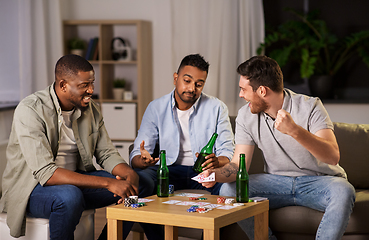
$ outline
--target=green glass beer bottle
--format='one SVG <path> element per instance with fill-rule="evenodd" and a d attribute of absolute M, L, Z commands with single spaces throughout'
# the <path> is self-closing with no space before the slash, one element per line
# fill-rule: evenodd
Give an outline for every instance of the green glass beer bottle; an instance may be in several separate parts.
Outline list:
<path fill-rule="evenodd" d="M 166 164 L 166 152 L 165 150 L 161 150 L 160 153 L 160 166 L 157 170 L 157 196 L 160 197 L 168 197 L 169 195 L 169 172 L 168 168 Z"/>
<path fill-rule="evenodd" d="M 213 147 L 216 139 L 218 135 L 217 133 L 213 133 L 213 134 L 206 146 L 204 146 L 201 150 L 195 163 L 193 167 L 193 170 L 198 173 L 201 173 L 202 171 L 202 167 L 201 165 L 206 161 L 205 157 L 213 152 Z"/>
<path fill-rule="evenodd" d="M 239 169 L 237 173 L 236 180 L 236 201 L 239 202 L 243 203 L 247 203 L 249 199 L 249 176 L 246 169 L 245 156 L 245 154 L 240 154 Z"/>

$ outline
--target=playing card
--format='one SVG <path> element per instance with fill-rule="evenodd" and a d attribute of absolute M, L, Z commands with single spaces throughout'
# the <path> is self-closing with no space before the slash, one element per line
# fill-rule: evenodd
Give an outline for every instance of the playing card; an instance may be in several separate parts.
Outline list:
<path fill-rule="evenodd" d="M 202 174 L 200 174 L 192 178 L 191 179 L 196 181 L 200 183 L 205 182 L 210 182 L 215 181 L 215 174 L 214 172 L 212 173 L 207 177 L 203 177 L 205 176 Z"/>

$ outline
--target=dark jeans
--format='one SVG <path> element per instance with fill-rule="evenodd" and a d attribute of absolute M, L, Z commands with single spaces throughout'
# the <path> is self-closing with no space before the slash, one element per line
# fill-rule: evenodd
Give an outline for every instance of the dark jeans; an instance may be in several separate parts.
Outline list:
<path fill-rule="evenodd" d="M 121 197 L 114 197 L 114 194 L 106 189 L 99 189 L 79 188 L 73 185 L 68 185 L 42 186 L 39 183 L 34 189 L 30 196 L 27 209 L 28 214 L 33 217 L 49 219 L 50 237 L 51 240 L 74 240 L 74 231 L 83 211 L 89 209 L 94 209 L 108 206 L 117 202 Z M 80 172 L 82 174 L 114 178 L 114 176 L 105 171 L 95 171 L 91 172 Z M 131 222 L 123 222 L 123 235 L 125 239 L 131 230 L 133 223 Z M 105 227 L 99 239 L 106 239 L 106 225 Z M 155 236 L 150 238 L 150 233 L 145 232 L 149 239 L 154 239 L 157 234 L 151 233 Z"/>
<path fill-rule="evenodd" d="M 174 185 L 174 190 L 191 189 L 200 189 L 209 191 L 213 195 L 219 195 L 219 191 L 222 184 L 217 182 L 212 188 L 206 188 L 196 181 L 192 180 L 191 178 L 199 174 L 192 169 L 192 166 L 174 165 L 168 166 L 169 174 L 169 184 Z M 138 174 L 140 179 L 139 188 L 139 197 L 145 197 L 156 194 L 157 184 L 157 171 L 158 165 L 153 166 L 143 169 L 134 169 Z"/>

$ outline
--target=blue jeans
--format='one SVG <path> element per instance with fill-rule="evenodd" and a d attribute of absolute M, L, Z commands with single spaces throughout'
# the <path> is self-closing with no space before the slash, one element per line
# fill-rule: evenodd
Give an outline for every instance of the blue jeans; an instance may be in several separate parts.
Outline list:
<path fill-rule="evenodd" d="M 28 203 L 27 210 L 28 215 L 33 217 L 49 219 L 50 239 L 53 240 L 74 240 L 74 231 L 83 211 L 89 209 L 94 209 L 104 207 L 116 203 L 120 197 L 114 197 L 113 193 L 112 193 L 106 189 L 97 189 L 79 188 L 73 185 L 65 185 L 43 186 L 38 184 L 31 193 Z M 78 172 L 84 174 L 105 177 L 116 178 L 106 171 L 94 171 L 92 172 Z M 133 223 L 129 222 L 123 222 L 123 234 L 125 239 L 132 227 Z"/>
<path fill-rule="evenodd" d="M 222 184 L 217 182 L 212 188 L 206 188 L 204 187 L 196 181 L 192 180 L 191 178 L 198 175 L 192 168 L 192 166 L 186 166 L 173 164 L 173 165 L 168 166 L 169 174 L 169 184 L 174 185 L 174 190 L 191 189 L 200 189 L 209 191 L 213 195 L 218 195 L 220 188 Z M 145 197 L 156 194 L 157 184 L 157 170 L 159 166 L 155 165 L 156 166 L 151 166 L 144 169 L 140 169 L 136 168 L 135 170 L 139 176 L 139 197 Z"/>
<path fill-rule="evenodd" d="M 310 176 L 292 177 L 269 174 L 251 174 L 249 182 L 249 193 L 250 197 L 260 196 L 269 198 L 269 205 L 270 209 L 280 208 L 288 206 L 303 206 L 320 211 L 324 213 L 316 234 L 316 239 L 332 240 L 337 239 L 341 239 L 346 229 L 355 200 L 355 188 L 345 179 L 340 177 L 328 176 Z M 236 192 L 236 183 L 231 183 L 223 184 L 220 190 L 220 195 L 229 196 L 235 196 Z M 252 240 L 253 238 L 253 226 L 247 225 L 251 222 L 248 219 L 238 222 L 241 227 Z"/>

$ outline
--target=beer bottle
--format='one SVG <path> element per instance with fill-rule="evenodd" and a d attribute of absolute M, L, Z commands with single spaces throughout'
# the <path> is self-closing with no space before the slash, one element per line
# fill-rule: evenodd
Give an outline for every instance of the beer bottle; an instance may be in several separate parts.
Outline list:
<path fill-rule="evenodd" d="M 247 203 L 249 199 L 249 176 L 246 169 L 245 156 L 245 154 L 240 154 L 239 169 L 237 173 L 236 180 L 236 201 L 239 202 L 243 203 Z"/>
<path fill-rule="evenodd" d="M 213 152 L 213 147 L 216 139 L 218 135 L 217 133 L 213 133 L 213 134 L 206 146 L 204 146 L 201 150 L 195 163 L 193 167 L 193 170 L 198 173 L 201 173 L 202 171 L 202 167 L 201 165 L 206 161 L 205 157 Z"/>
<path fill-rule="evenodd" d="M 160 197 L 168 197 L 169 195 L 169 172 L 168 168 L 166 164 L 166 152 L 165 150 L 161 150 L 160 153 L 160 166 L 157 170 L 157 196 Z"/>

